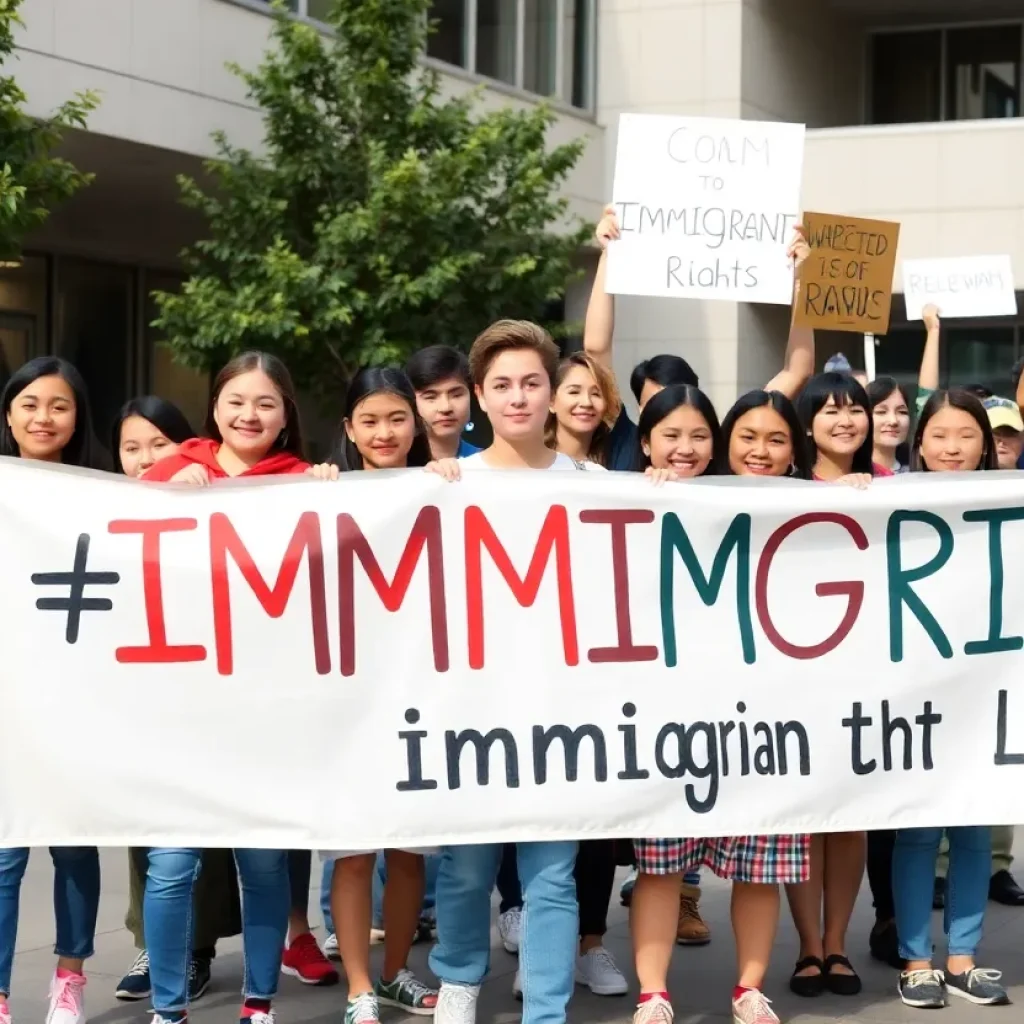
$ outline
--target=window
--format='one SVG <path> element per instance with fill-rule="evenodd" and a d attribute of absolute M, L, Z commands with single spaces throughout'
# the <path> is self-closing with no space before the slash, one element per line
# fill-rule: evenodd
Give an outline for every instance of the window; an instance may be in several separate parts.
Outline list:
<path fill-rule="evenodd" d="M 592 37 L 594 11 L 593 0 L 564 0 L 564 15 L 562 99 L 573 106 L 586 109 L 592 107 L 591 74 L 593 63 L 593 52 Z"/>
<path fill-rule="evenodd" d="M 477 8 L 476 47 L 476 71 L 481 74 L 513 85 L 517 84 L 517 0 L 475 0 Z"/>
<path fill-rule="evenodd" d="M 871 89 L 870 122 L 884 124 L 1012 117 L 1020 116 L 1022 93 L 1022 50 L 1024 25 L 1016 23 L 971 27 L 956 27 L 875 34 L 870 41 Z"/>
<path fill-rule="evenodd" d="M 552 97 L 557 91 L 557 67 L 558 5 L 557 0 L 524 0 L 524 88 L 539 95 Z"/>
<path fill-rule="evenodd" d="M 429 18 L 434 22 L 433 31 L 427 40 L 427 52 L 429 56 L 447 63 L 465 68 L 467 64 L 466 45 L 467 26 L 465 0 L 434 0 Z"/>

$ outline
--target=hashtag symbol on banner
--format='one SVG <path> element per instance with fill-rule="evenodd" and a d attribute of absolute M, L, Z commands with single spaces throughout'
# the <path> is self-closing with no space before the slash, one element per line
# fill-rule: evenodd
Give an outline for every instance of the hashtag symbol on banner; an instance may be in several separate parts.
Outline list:
<path fill-rule="evenodd" d="M 36 602 L 37 609 L 67 612 L 66 631 L 65 635 L 67 644 L 75 644 L 79 636 L 82 611 L 110 611 L 113 607 L 112 601 L 106 598 L 85 597 L 84 592 L 87 586 L 115 585 L 121 580 L 117 572 L 86 571 L 91 536 L 84 533 L 78 537 L 72 571 L 66 572 L 33 573 L 30 581 L 37 586 L 69 587 L 67 597 L 39 598 Z"/>

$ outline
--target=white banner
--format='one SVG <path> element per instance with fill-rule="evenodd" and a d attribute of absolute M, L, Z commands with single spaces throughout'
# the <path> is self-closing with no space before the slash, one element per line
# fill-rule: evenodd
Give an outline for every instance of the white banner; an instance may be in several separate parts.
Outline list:
<path fill-rule="evenodd" d="M 4 459 L 0 464 L 3 739 L 0 749 L 0 845 L 181 845 L 343 849 L 569 837 L 723 835 L 929 825 L 1017 823 L 1024 817 L 1024 574 L 1024 474 L 935 474 L 875 482 L 866 492 L 801 482 L 723 479 L 654 487 L 639 475 L 536 472 L 474 474 L 453 485 L 419 471 L 347 474 L 334 485 L 306 479 L 226 484 L 195 491 Z"/>
<path fill-rule="evenodd" d="M 903 260 L 902 271 L 907 320 L 921 320 L 924 305 L 936 304 L 942 318 L 1012 316 L 1016 314 L 1017 308 L 1011 260 L 1007 255 L 937 259 Z"/>
<path fill-rule="evenodd" d="M 606 288 L 610 293 L 792 304 L 793 274 L 785 251 L 798 217 L 805 130 L 801 124 L 623 113 L 619 119 L 613 200 L 617 208 L 621 238 L 609 248 Z"/>

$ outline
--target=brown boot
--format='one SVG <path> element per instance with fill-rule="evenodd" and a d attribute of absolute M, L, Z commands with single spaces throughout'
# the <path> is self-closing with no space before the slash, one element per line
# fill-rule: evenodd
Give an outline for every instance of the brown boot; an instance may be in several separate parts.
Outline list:
<path fill-rule="evenodd" d="M 700 888 L 683 883 L 681 892 L 676 941 L 679 945 L 705 945 L 711 941 L 710 929 L 699 913 L 698 904 L 700 893 Z"/>

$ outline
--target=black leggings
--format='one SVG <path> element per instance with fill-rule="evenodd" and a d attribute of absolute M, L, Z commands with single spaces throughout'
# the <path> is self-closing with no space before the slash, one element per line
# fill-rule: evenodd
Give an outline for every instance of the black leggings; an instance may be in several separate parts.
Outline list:
<path fill-rule="evenodd" d="M 884 830 L 867 832 L 867 874 L 877 921 L 888 921 L 895 918 L 895 911 L 892 884 L 892 870 L 893 852 L 896 836 L 896 830 Z"/>
<path fill-rule="evenodd" d="M 575 875 L 579 913 L 579 935 L 603 936 L 607 930 L 607 914 L 613 888 L 616 865 L 616 845 L 614 840 L 589 840 L 580 842 L 575 869 Z M 523 900 L 517 869 L 515 844 L 505 844 L 496 884 L 500 895 L 500 913 L 522 906 Z"/>

